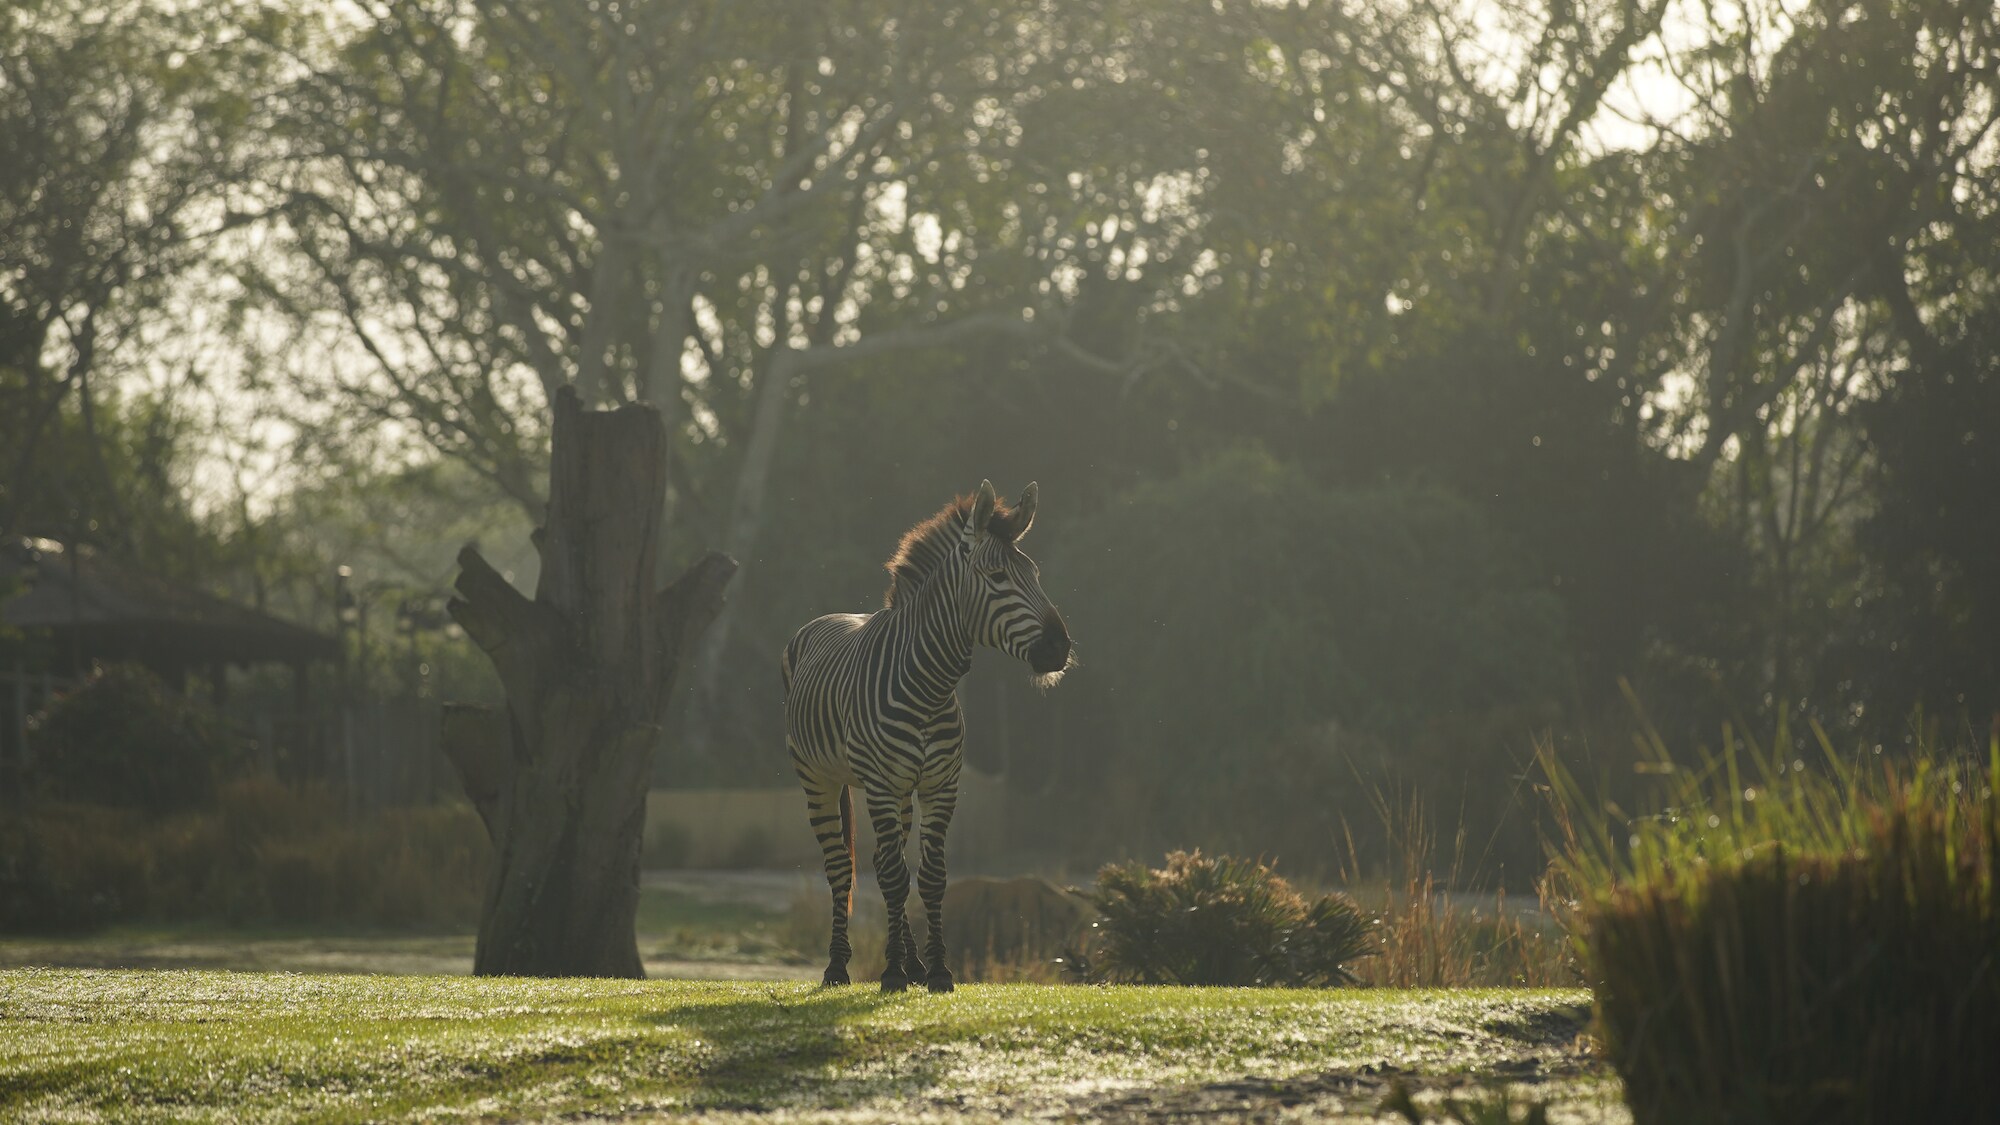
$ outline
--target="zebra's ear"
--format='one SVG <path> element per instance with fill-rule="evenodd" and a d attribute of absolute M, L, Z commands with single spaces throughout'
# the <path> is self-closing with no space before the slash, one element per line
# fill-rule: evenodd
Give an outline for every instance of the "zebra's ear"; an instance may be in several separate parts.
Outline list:
<path fill-rule="evenodd" d="M 1018 542 L 1033 525 L 1038 499 L 1038 483 L 1030 481 L 1013 508 L 1013 518 L 1014 526 L 1013 541 Z"/>
<path fill-rule="evenodd" d="M 997 504 L 996 492 L 990 480 L 982 480 L 974 501 L 970 516 L 965 528 L 965 541 L 969 544 L 977 544 L 987 533 L 987 527 Z"/>

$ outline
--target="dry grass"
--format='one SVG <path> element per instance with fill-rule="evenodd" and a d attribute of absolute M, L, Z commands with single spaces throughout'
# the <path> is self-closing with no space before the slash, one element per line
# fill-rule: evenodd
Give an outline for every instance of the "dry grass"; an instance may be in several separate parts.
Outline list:
<path fill-rule="evenodd" d="M 1420 800 L 1392 803 L 1378 791 L 1375 800 L 1392 867 L 1370 879 L 1359 876 L 1358 852 L 1350 832 L 1346 844 L 1349 859 L 1347 881 L 1357 902 L 1376 916 L 1377 955 L 1355 963 L 1358 982 L 1371 987 L 1414 988 L 1515 987 L 1573 987 L 1580 979 L 1575 951 L 1545 895 L 1530 907 L 1511 903 L 1504 888 L 1482 894 L 1480 876 L 1468 870 L 1466 837 L 1462 826 L 1453 833 L 1452 859 L 1439 876 L 1436 837 Z"/>
<path fill-rule="evenodd" d="M 826 962 L 831 931 L 831 904 L 829 892 L 823 885 L 813 885 L 796 891 L 778 927 L 777 938 L 783 947 L 821 965 Z M 853 912 L 848 921 L 848 932 L 852 953 L 848 971 L 855 980 L 878 980 L 886 966 L 886 910 L 878 895 L 862 894 L 858 887 L 853 899 Z"/>
<path fill-rule="evenodd" d="M 996 880 L 973 877 L 954 881 L 946 897 L 947 956 L 955 978 L 962 983 L 1055 983 L 1063 979 L 1064 958 L 1086 945 L 1093 912 L 1083 901 L 1039 879 Z M 778 944 L 818 964 L 825 963 L 831 923 L 829 894 L 821 885 L 798 890 L 777 928 Z M 848 931 L 853 954 L 849 967 L 853 980 L 878 979 L 885 967 L 886 911 L 878 893 L 857 891 Z M 928 929 L 913 896 L 910 913 L 912 926 L 921 947 Z M 1060 901 L 1021 885 L 1029 883 L 1045 885 Z"/>

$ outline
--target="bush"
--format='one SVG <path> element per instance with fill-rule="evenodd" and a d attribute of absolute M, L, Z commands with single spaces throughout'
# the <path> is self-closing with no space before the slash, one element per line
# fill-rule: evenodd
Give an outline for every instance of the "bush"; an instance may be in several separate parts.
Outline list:
<path fill-rule="evenodd" d="M 1576 887 L 1586 968 L 1595 992 L 1598 1031 L 1639 1125 L 1690 1120 L 1749 1123 L 2000 1120 L 2000 946 L 2000 905 L 1994 886 L 2000 860 L 2000 745 L 1983 771 L 1924 752 L 1904 765 L 1860 771 L 1828 753 L 1829 771 L 1814 771 L 1787 752 L 1753 755 L 1748 783 L 1733 752 L 1693 773 L 1674 770 L 1660 814 L 1619 825 L 1604 817 L 1572 828 L 1562 871 Z M 1573 784 L 1552 768 L 1567 808 L 1580 807 Z"/>
<path fill-rule="evenodd" d="M 1353 982 L 1348 963 L 1372 953 L 1371 922 L 1344 896 L 1330 894 L 1310 902 L 1262 862 L 1193 852 L 1170 853 L 1165 869 L 1148 869 L 1143 864 L 1111 865 L 1101 869 L 1092 899 L 1102 915 L 1099 964 L 1113 978 L 1147 984 L 1321 986 Z"/>
<path fill-rule="evenodd" d="M 138 819 L 126 811 L 87 806 L 47 806 L 24 816 L 0 820 L 0 929 L 16 932 L 59 932 L 89 929 L 143 912 L 149 899 L 154 869 L 144 843 L 136 839 L 131 827 Z"/>
<path fill-rule="evenodd" d="M 478 814 L 461 805 L 386 810 L 355 824 L 345 821 L 338 799 L 324 788 L 294 790 L 268 779 L 242 779 L 220 787 L 212 809 L 151 820 L 129 810 L 51 803 L 0 823 L 0 930 L 19 932 L 80 929 L 121 921 L 204 919 L 236 924 L 279 923 L 447 926 L 476 922 L 484 890 L 490 851 Z"/>
<path fill-rule="evenodd" d="M 174 811 L 206 806 L 238 749 L 214 711 L 172 692 L 152 673 L 136 665 L 113 664 L 99 668 L 80 687 L 57 698 L 32 724 L 30 739 L 37 787 L 51 799 L 157 812 Z"/>

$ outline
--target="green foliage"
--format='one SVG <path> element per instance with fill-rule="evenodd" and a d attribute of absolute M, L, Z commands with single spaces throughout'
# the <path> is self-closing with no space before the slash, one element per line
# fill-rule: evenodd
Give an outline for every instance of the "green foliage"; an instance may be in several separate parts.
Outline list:
<path fill-rule="evenodd" d="M 1346 487 L 1386 483 L 1444 491 L 1464 501 L 1467 524 L 1486 527 L 1509 548 L 1506 578 L 1537 591 L 1561 607 L 1560 645 L 1577 675 L 1572 695 L 1588 700 L 1614 697 L 1617 680 L 1643 666 L 1648 649 L 1713 648 L 1730 614 L 1743 608 L 1730 574 L 1743 568 L 1743 554 L 1707 524 L 1684 468 L 1664 452 L 1635 439 L 1620 399 L 1630 399 L 1624 388 L 1498 334 L 1469 334 L 1440 349 L 1444 354 L 1349 381 L 1320 428 L 1324 443 L 1308 459 Z M 1476 538 L 1464 550 L 1493 549 Z"/>
<path fill-rule="evenodd" d="M 0 430 L 0 527 L 7 531 L 143 542 L 155 530 L 171 535 L 194 522 L 179 501 L 188 481 L 168 476 L 162 453 L 184 421 L 160 406 L 166 368 L 206 368 L 216 357 L 186 344 L 191 339 L 217 340 L 193 327 L 186 302 L 206 287 L 198 276 L 229 230 L 245 222 L 251 166 L 268 146 L 268 131 L 253 110 L 278 53 L 265 50 L 286 22 L 279 6 L 244 0 L 177 6 L 130 0 L 84 5 L 65 0 L 21 0 L 0 11 L 0 149 L 9 155 L 0 169 Z M 198 319 L 241 326 L 216 298 Z M 135 401 L 120 402 L 120 382 L 148 387 Z M 175 500 L 168 520 L 152 509 L 163 499 Z"/>
<path fill-rule="evenodd" d="M 390 926 L 468 924 L 476 920 L 484 891 L 489 848 L 477 815 L 465 806 L 385 810 L 358 822 L 348 821 L 340 801 L 324 790 L 297 791 L 263 779 L 242 779 L 221 786 L 212 809 L 153 819 L 128 810 L 73 804 L 42 804 L 0 822 L 0 931 L 27 932 L 80 929 L 114 922 L 153 919 L 207 919 L 236 923 L 329 923 Z"/>
<path fill-rule="evenodd" d="M 1568 690 L 1561 604 L 1526 573 L 1515 550 L 1473 508 L 1442 490 L 1420 486 L 1329 488 L 1259 452 L 1241 451 L 1218 457 L 1178 478 L 1141 485 L 1050 551 L 1050 565 L 1090 598 L 1071 612 L 1086 664 L 1115 679 L 1131 739 L 1164 739 L 1221 763 L 1221 747 L 1331 718 L 1376 734 L 1408 734 L 1426 715 L 1480 713 L 1502 706 L 1560 700 Z"/>
<path fill-rule="evenodd" d="M 237 759 L 240 750 L 212 709 L 170 690 L 155 675 L 138 665 L 114 664 L 98 669 L 78 688 L 60 697 L 36 720 L 30 739 L 36 782 L 46 795 L 61 801 L 98 804 L 158 813 L 208 805 L 217 785 Z"/>
<path fill-rule="evenodd" d="M 1628 1101 L 1640 1125 L 1691 1120 L 1758 1123 L 1989 1120 L 2000 1114 L 2000 1075 L 1987 1065 L 2000 1042 L 2000 744 L 1984 767 L 1925 747 L 1910 761 L 1844 763 L 1820 737 L 1823 760 L 1810 768 L 1782 735 L 1767 749 L 1733 746 L 1689 772 L 1660 757 L 1666 783 L 1657 814 L 1627 820 L 1615 811 L 1593 816 L 1575 784 L 1553 761 L 1548 764 L 1564 807 L 1577 812 L 1559 870 L 1577 896 L 1578 927 L 1605 1051 L 1625 1081 Z"/>
<path fill-rule="evenodd" d="M 1371 821 L 1366 784 L 1419 787 L 1452 802 L 1471 776 L 1481 777 L 1474 830 L 1485 840 L 1505 813 L 1489 779 L 1504 775 L 1525 752 L 1525 732 L 1549 721 L 1572 693 L 1565 615 L 1556 593 L 1536 578 L 1521 553 L 1477 508 L 1437 486 L 1418 484 L 1328 486 L 1264 453 L 1237 449 L 1176 477 L 1139 485 L 1090 517 L 1048 534 L 1043 576 L 1069 618 L 1081 661 L 1079 673 L 1037 706 L 1065 716 L 1062 736 L 1103 748 L 1087 756 L 1053 755 L 1045 769 L 1100 773 L 1088 823 L 1109 820 L 1106 849 L 1192 843 L 1282 856 L 1301 870 L 1330 871 L 1344 820 Z M 1509 850 L 1538 861 L 1533 845 L 1508 838 Z"/>
<path fill-rule="evenodd" d="M 1885 717 L 1907 715 L 1915 708 L 1981 729 L 2000 708 L 2000 652 L 1990 641 L 2000 630 L 2000 538 L 2000 523 L 1990 518 L 1993 497 L 2000 494 L 2000 307 L 1973 317 L 1958 340 L 1920 352 L 1917 368 L 1863 411 L 1869 442 L 1879 467 L 1874 492 L 1877 502 L 1859 535 L 1860 547 L 1880 575 L 1857 612 L 1849 615 L 1823 678 L 1857 683 L 1872 710 Z"/>
<path fill-rule="evenodd" d="M 1262 862 L 1226 856 L 1207 856 L 1198 851 L 1170 853 L 1164 869 L 1150 869 L 1141 864 L 1112 865 L 1100 870 L 1092 898 L 1103 916 L 1098 954 L 1104 969 L 1115 979 L 1147 984 L 1324 987 L 1354 981 L 1349 963 L 1374 952 L 1370 919 L 1342 895 L 1330 894 L 1309 901 Z"/>

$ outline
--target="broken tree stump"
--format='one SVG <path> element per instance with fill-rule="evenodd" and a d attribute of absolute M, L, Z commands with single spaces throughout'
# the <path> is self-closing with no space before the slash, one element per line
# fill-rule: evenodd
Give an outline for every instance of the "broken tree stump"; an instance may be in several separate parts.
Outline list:
<path fill-rule="evenodd" d="M 479 927 L 474 970 L 477 975 L 643 977 L 635 931 L 646 792 L 672 686 L 700 634 L 715 617 L 736 562 L 712 551 L 662 590 L 653 586 L 666 480 L 667 439 L 657 410 L 645 404 L 589 412 L 567 388 L 555 398 L 547 520 L 534 536 L 542 568 L 534 599 L 522 595 L 470 545 L 459 554 L 460 573 L 449 611 L 492 661 L 506 694 L 505 708 L 452 705 L 446 712 L 442 744 L 486 826 L 497 856 Z"/>

